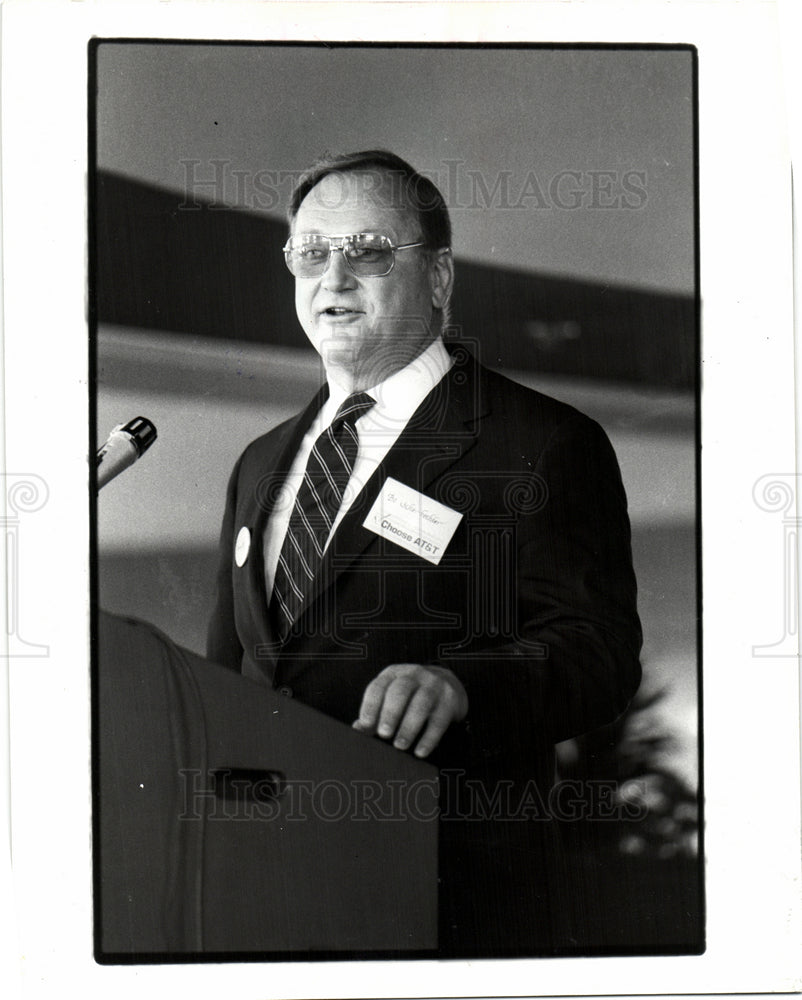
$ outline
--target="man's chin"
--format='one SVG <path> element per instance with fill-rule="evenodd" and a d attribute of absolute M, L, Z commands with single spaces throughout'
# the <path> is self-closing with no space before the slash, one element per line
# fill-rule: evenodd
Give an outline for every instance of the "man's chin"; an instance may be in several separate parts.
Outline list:
<path fill-rule="evenodd" d="M 349 324 L 326 330 L 319 327 L 319 338 L 315 345 L 326 369 L 336 382 L 352 391 L 363 390 L 377 385 L 406 366 L 424 351 L 430 340 L 418 337 L 389 339 L 385 336 L 370 336 L 360 324 Z"/>
<path fill-rule="evenodd" d="M 364 348 L 358 327 L 354 326 L 346 329 L 338 328 L 321 337 L 319 344 L 319 352 L 326 367 L 333 366 L 351 369 L 358 367 L 363 363 Z"/>

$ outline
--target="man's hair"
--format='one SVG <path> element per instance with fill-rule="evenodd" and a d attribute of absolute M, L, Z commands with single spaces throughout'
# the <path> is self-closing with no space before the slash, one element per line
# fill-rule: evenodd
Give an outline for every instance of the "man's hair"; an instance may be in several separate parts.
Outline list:
<path fill-rule="evenodd" d="M 370 175 L 374 184 L 369 190 L 384 190 L 392 204 L 415 213 L 419 222 L 426 249 L 433 250 L 451 247 L 451 226 L 447 206 L 441 193 L 433 182 L 416 171 L 409 163 L 390 151 L 376 149 L 349 153 L 324 153 L 299 179 L 292 193 L 288 213 L 290 224 L 294 221 L 303 200 L 322 179 L 331 174 L 347 174 L 356 173 Z"/>

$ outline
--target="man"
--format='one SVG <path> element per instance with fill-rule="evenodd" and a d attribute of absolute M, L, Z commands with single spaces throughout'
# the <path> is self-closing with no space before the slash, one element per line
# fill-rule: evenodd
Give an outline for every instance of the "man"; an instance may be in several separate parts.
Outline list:
<path fill-rule="evenodd" d="M 611 721 L 624 710 L 639 682 L 640 636 L 625 497 L 615 457 L 602 428 L 572 408 L 482 368 L 460 342 L 442 339 L 454 275 L 448 212 L 438 188 L 393 154 L 374 150 L 323 159 L 300 179 L 291 202 L 286 261 L 295 278 L 296 314 L 325 367 L 327 383 L 304 411 L 251 444 L 239 460 L 230 481 L 221 539 L 217 602 L 209 632 L 208 657 L 263 681 L 373 736 L 439 765 L 444 785 L 440 830 L 441 952 L 447 955 L 556 953 L 571 937 L 564 921 L 553 823 L 539 808 L 554 779 L 554 743 Z"/>

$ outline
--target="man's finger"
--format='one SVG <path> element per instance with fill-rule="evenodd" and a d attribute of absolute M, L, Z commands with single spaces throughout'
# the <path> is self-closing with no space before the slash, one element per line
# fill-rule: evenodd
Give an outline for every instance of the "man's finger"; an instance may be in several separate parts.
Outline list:
<path fill-rule="evenodd" d="M 453 718 L 453 709 L 449 704 L 441 699 L 430 717 L 426 728 L 414 751 L 415 756 L 421 758 L 425 757 L 435 749 Z"/>
<path fill-rule="evenodd" d="M 380 713 L 377 732 L 380 737 L 388 738 L 395 734 L 400 721 L 405 712 L 410 701 L 418 686 L 418 681 L 414 676 L 405 675 L 395 677 L 385 691 Z"/>
<path fill-rule="evenodd" d="M 394 746 L 399 749 L 407 749 L 418 736 L 436 704 L 438 697 L 438 691 L 431 687 L 418 687 L 409 702 L 396 732 Z"/>
<path fill-rule="evenodd" d="M 385 668 L 369 683 L 364 692 L 357 721 L 359 725 L 354 727 L 366 731 L 373 732 L 376 726 L 385 696 L 385 692 L 394 679 L 394 675 L 389 668 Z"/>

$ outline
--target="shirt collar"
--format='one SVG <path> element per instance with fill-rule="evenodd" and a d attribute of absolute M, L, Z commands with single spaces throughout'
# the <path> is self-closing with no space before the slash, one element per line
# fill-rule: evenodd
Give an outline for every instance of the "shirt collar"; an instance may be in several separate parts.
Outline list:
<path fill-rule="evenodd" d="M 451 366 L 452 360 L 445 348 L 442 339 L 438 337 L 426 350 L 406 366 L 376 386 L 370 388 L 366 392 L 376 400 L 375 413 L 384 413 L 396 419 L 409 417 L 415 412 L 422 401 L 444 376 Z"/>

